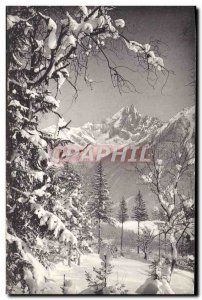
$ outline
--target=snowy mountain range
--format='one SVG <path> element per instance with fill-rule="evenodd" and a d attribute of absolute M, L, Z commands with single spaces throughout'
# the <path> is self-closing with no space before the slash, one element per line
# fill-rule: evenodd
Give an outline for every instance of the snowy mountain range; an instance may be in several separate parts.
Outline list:
<path fill-rule="evenodd" d="M 157 118 L 148 116 L 142 116 L 132 105 L 124 107 L 118 112 L 110 118 L 105 119 L 101 124 L 87 123 L 80 127 L 67 129 L 62 129 L 59 133 L 59 137 L 62 139 L 68 139 L 77 144 L 84 146 L 88 144 L 115 144 L 124 145 L 132 143 L 136 145 L 146 144 L 151 140 L 155 140 L 159 135 L 166 140 L 172 140 L 174 135 L 184 136 L 186 135 L 192 145 L 195 145 L 195 108 L 194 106 L 183 109 L 182 111 L 178 113 L 167 122 L 163 122 Z M 135 195 L 141 187 L 138 175 L 125 163 L 104 161 L 104 168 L 109 184 L 111 190 L 111 194 L 116 210 L 118 209 L 119 201 L 123 194 L 127 198 L 127 202 L 129 207 L 133 204 Z M 156 204 L 152 193 L 144 187 L 141 191 L 149 206 L 151 207 Z M 57 128 L 55 124 L 43 130 L 47 133 L 54 135 Z"/>
<path fill-rule="evenodd" d="M 139 143 L 143 140 L 151 135 L 165 124 L 157 118 L 153 117 L 146 116 L 142 116 L 136 109 L 133 105 L 124 107 L 110 118 L 105 119 L 101 124 L 97 124 L 89 122 L 80 127 L 71 127 L 70 130 L 64 129 L 60 131 L 59 136 L 62 139 L 69 139 L 73 142 L 80 145 L 93 144 L 99 143 L 112 144 L 124 144 L 134 142 Z M 43 130 L 46 132 L 54 135 L 57 128 L 55 124 Z"/>
<path fill-rule="evenodd" d="M 70 127 L 70 129 L 65 128 L 59 131 L 58 138 L 65 140 L 70 140 L 75 144 L 82 146 L 98 144 L 125 145 L 133 143 L 137 146 L 148 142 L 158 136 L 165 137 L 178 133 L 184 137 L 185 133 L 194 145 L 195 129 L 195 108 L 194 106 L 183 109 L 182 111 L 178 113 L 167 122 L 163 122 L 157 118 L 148 116 L 147 115 L 143 116 L 139 113 L 133 105 L 121 108 L 120 111 L 115 114 L 110 118 L 105 119 L 102 123 L 91 123 L 89 122 L 80 127 Z M 52 125 L 42 131 L 54 136 L 58 129 L 58 126 Z"/>

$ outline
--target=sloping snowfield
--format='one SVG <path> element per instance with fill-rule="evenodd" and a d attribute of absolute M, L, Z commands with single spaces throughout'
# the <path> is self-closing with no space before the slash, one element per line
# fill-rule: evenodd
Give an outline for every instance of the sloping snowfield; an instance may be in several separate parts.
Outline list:
<path fill-rule="evenodd" d="M 82 255 L 81 264 L 80 266 L 72 265 L 71 268 L 60 263 L 54 269 L 50 271 L 49 276 L 50 279 L 47 283 L 46 288 L 44 291 L 45 294 L 60 294 L 65 274 L 67 280 L 72 279 L 72 287 L 70 287 L 70 293 L 74 294 L 76 293 L 80 293 L 88 287 L 85 278 L 85 271 L 92 273 L 93 267 L 100 267 L 100 260 L 97 254 Z M 111 264 L 114 265 L 112 274 L 109 277 L 108 284 L 113 285 L 116 283 L 121 283 L 125 284 L 129 294 L 135 294 L 135 292 L 140 285 L 143 284 L 148 277 L 149 267 L 149 263 L 145 262 L 141 262 L 136 260 L 127 259 L 123 257 L 112 259 Z M 194 274 L 190 272 L 176 269 L 172 275 L 171 286 L 173 290 L 176 294 L 194 294 Z"/>

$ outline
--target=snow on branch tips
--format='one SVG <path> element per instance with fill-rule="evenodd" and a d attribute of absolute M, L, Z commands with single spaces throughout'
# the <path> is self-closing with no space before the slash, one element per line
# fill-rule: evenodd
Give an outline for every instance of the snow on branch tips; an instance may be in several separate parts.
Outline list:
<path fill-rule="evenodd" d="M 143 54 L 145 53 L 148 64 L 153 65 L 157 70 L 161 71 L 166 68 L 164 68 L 164 63 L 162 58 L 155 55 L 154 51 L 151 51 L 151 45 L 149 44 L 141 44 L 135 41 L 129 41 L 124 38 L 124 40 L 128 49 L 136 53 Z"/>
<path fill-rule="evenodd" d="M 94 9 L 94 11 L 88 10 L 88 8 L 84 6 L 80 7 L 80 8 L 82 16 L 80 22 L 79 22 L 70 15 L 68 11 L 66 13 L 67 17 L 68 18 L 61 21 L 61 24 L 65 26 L 69 24 L 69 31 L 72 35 L 77 37 L 78 41 L 80 41 L 82 37 L 86 36 L 82 34 L 91 34 L 94 32 L 98 31 L 97 34 L 102 39 L 104 39 L 108 37 L 117 38 L 119 37 L 118 32 L 114 26 L 113 27 L 113 22 L 110 16 L 103 12 L 99 14 L 98 15 L 99 7 Z M 126 25 L 125 24 L 124 20 L 121 19 L 115 20 L 115 26 L 118 27 L 122 28 Z M 100 34 L 99 32 L 98 30 L 100 30 Z"/>
<path fill-rule="evenodd" d="M 7 30 L 8 30 L 13 27 L 13 26 L 21 21 L 21 18 L 19 16 L 7 15 Z"/>
<path fill-rule="evenodd" d="M 122 19 L 119 19 L 115 20 L 115 26 L 117 27 L 124 28 L 125 26 L 125 21 Z"/>
<path fill-rule="evenodd" d="M 41 205 L 37 204 L 32 204 L 32 207 L 31 207 L 34 212 L 35 215 L 37 215 L 40 221 L 40 226 L 42 226 L 47 225 L 49 230 L 54 232 L 55 239 L 56 238 L 60 238 L 58 239 L 62 242 L 66 242 L 66 243 L 70 242 L 73 244 L 77 245 L 77 240 L 75 236 L 69 231 L 58 217 L 52 213 L 45 210 L 44 209 Z"/>
<path fill-rule="evenodd" d="M 39 15 L 43 18 L 47 25 L 48 29 L 50 33 L 49 32 L 48 43 L 48 47 L 51 49 L 55 49 L 57 46 L 57 35 L 56 37 L 57 26 L 55 22 L 51 17 L 47 16 L 46 16 L 43 14 L 39 12 Z"/>

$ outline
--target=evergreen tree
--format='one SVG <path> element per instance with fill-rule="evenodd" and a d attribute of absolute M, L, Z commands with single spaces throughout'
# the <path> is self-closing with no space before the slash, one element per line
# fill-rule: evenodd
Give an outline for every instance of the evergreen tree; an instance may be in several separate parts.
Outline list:
<path fill-rule="evenodd" d="M 89 212 L 87 208 L 88 200 L 84 195 L 84 188 L 81 181 L 81 178 L 70 164 L 65 164 L 65 165 L 62 171 L 60 170 L 57 176 L 58 184 L 63 196 L 55 201 L 54 211 L 58 213 L 61 219 L 65 224 L 68 229 L 76 236 L 78 244 L 78 248 L 77 255 L 73 253 L 74 247 L 71 246 L 68 252 L 69 259 L 70 261 L 80 257 L 80 251 L 84 251 L 91 252 L 89 245 L 93 239 L 92 228 Z"/>
<path fill-rule="evenodd" d="M 108 294 L 106 295 L 113 294 L 127 294 L 128 292 L 127 288 L 126 287 L 124 283 L 118 282 L 115 285 L 111 286 L 108 283 L 108 276 L 112 273 L 112 269 L 113 267 L 110 262 L 111 258 L 111 253 L 109 249 L 102 249 L 102 253 L 100 255 L 101 263 L 101 267 L 99 268 L 93 268 L 94 274 L 94 276 L 88 272 L 85 272 L 87 283 L 88 281 L 88 286 L 94 294 Z"/>
<path fill-rule="evenodd" d="M 141 192 L 139 191 L 136 197 L 135 205 L 133 209 L 133 213 L 132 218 L 138 222 L 138 240 L 139 242 L 139 237 L 140 231 L 139 233 L 140 227 L 140 222 L 148 219 L 148 215 L 146 210 L 146 206 L 142 196 Z M 139 246 L 138 244 L 137 249 L 138 255 L 139 253 Z"/>
<path fill-rule="evenodd" d="M 110 223 L 111 221 L 111 210 L 112 202 L 110 197 L 107 183 L 103 169 L 101 161 L 96 165 L 95 172 L 95 173 L 92 184 L 93 190 L 93 194 L 91 198 L 91 200 L 88 207 L 89 211 L 94 222 L 98 227 L 98 253 L 100 253 L 101 245 L 101 223 L 103 222 Z"/>
<path fill-rule="evenodd" d="M 88 280 L 88 286 L 93 289 L 95 294 L 104 294 L 107 292 L 108 294 L 107 287 L 107 278 L 111 273 L 112 269 L 112 265 L 110 263 L 110 259 L 111 255 L 109 251 L 105 251 L 105 252 L 100 254 L 100 259 L 102 260 L 100 268 L 95 268 L 94 266 L 93 270 L 95 273 L 95 279 L 90 273 L 86 272 L 85 271 L 86 277 L 87 282 Z"/>
<path fill-rule="evenodd" d="M 123 226 L 124 222 L 128 219 L 127 208 L 126 202 L 124 197 L 122 197 L 122 200 L 120 202 L 120 206 L 118 215 L 118 219 L 121 223 L 122 224 L 121 233 L 121 255 L 123 255 L 122 251 L 123 245 Z"/>

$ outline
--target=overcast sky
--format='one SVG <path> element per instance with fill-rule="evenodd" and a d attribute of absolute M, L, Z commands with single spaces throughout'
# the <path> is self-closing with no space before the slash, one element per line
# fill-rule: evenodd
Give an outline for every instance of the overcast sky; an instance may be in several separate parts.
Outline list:
<path fill-rule="evenodd" d="M 116 18 L 122 17 L 127 24 L 123 34 L 130 39 L 143 43 L 147 43 L 150 39 L 161 40 L 163 43 L 160 48 L 162 54 L 166 55 L 164 62 L 167 69 L 174 71 L 175 75 L 170 75 L 165 87 L 162 92 L 162 88 L 165 77 L 159 73 L 159 80 L 154 90 L 146 81 L 146 75 L 143 71 L 137 72 L 124 71 L 124 76 L 128 78 L 131 82 L 135 83 L 138 93 L 128 93 L 120 95 L 117 89 L 114 89 L 110 81 L 109 73 L 105 63 L 92 60 L 89 65 L 89 77 L 100 83 L 94 84 L 92 91 L 84 82 L 79 80 L 79 95 L 75 103 L 72 103 L 72 99 L 73 91 L 68 83 L 64 84 L 58 97 L 61 102 L 61 107 L 59 111 L 63 116 L 66 121 L 72 120 L 71 126 L 80 126 L 87 122 L 99 122 L 117 112 L 121 107 L 133 104 L 138 109 L 140 113 L 158 117 L 163 121 L 167 120 L 183 108 L 194 104 L 195 100 L 192 87 L 187 84 L 193 80 L 191 77 L 195 69 L 195 16 L 193 7 L 132 7 L 117 7 Z M 113 54 L 109 53 L 110 57 L 116 61 L 119 60 L 121 65 L 126 65 L 137 71 L 137 61 L 131 56 L 126 53 L 126 50 L 119 47 L 118 52 L 119 59 Z M 40 127 L 43 128 L 56 123 L 56 115 L 42 116 Z"/>

